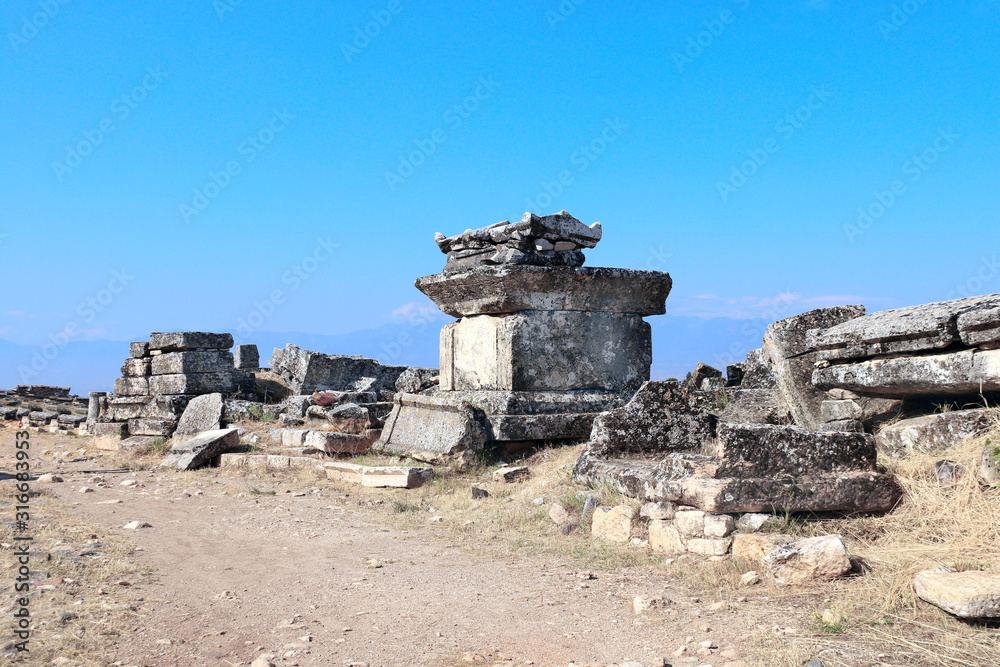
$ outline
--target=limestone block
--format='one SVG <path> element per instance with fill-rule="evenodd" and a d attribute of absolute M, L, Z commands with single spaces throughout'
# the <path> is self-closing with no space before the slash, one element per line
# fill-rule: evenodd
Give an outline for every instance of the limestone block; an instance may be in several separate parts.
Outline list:
<path fill-rule="evenodd" d="M 945 395 L 978 394 L 982 392 L 1000 391 L 1000 350 L 966 350 L 950 353 L 905 357 L 879 358 L 857 363 L 840 364 L 813 370 L 812 381 L 817 387 L 838 387 L 858 393 L 892 398 L 927 395 Z"/>
<path fill-rule="evenodd" d="M 119 449 L 119 444 L 123 438 L 128 432 L 128 424 L 124 422 L 99 422 L 92 425 L 90 430 L 94 438 L 94 445 L 97 449 L 114 451 Z"/>
<path fill-rule="evenodd" d="M 876 460 L 875 438 L 864 433 L 830 432 L 814 432 L 794 426 L 782 426 L 755 424 L 737 424 L 721 423 L 718 430 L 720 459 L 716 475 L 742 477 L 783 474 L 808 475 L 823 471 L 874 471 Z"/>
<path fill-rule="evenodd" d="M 1000 618 L 1000 574 L 979 571 L 947 572 L 930 570 L 919 573 L 914 580 L 914 589 L 920 598 L 945 610 L 961 618 Z"/>
<path fill-rule="evenodd" d="M 962 341 L 969 346 L 979 346 L 985 348 L 996 348 L 1000 342 L 1000 304 L 992 307 L 984 307 L 974 310 L 965 312 L 957 318 L 957 327 Z"/>
<path fill-rule="evenodd" d="M 818 358 L 817 353 L 811 349 L 806 340 L 808 331 L 820 328 L 825 329 L 862 316 L 866 312 L 863 306 L 839 306 L 814 310 L 772 323 L 765 331 L 763 348 L 769 357 L 779 391 L 784 403 L 788 406 L 797 425 L 816 430 L 825 420 L 821 414 L 820 405 L 827 396 L 811 383 L 813 367 Z"/>
<path fill-rule="evenodd" d="M 176 419 L 133 418 L 128 420 L 128 431 L 130 435 L 155 436 L 169 437 L 175 430 L 177 423 Z"/>
<path fill-rule="evenodd" d="M 649 526 L 649 542 L 652 549 L 657 552 L 671 554 L 682 553 L 686 551 L 684 542 L 680 534 L 672 522 L 664 520 L 651 520 Z"/>
<path fill-rule="evenodd" d="M 506 466 L 493 471 L 492 478 L 494 482 L 515 483 L 528 479 L 531 475 L 530 469 L 526 466 Z"/>
<path fill-rule="evenodd" d="M 331 355 L 303 349 L 288 343 L 284 349 L 276 348 L 270 361 L 271 370 L 279 375 L 296 394 L 310 394 L 317 391 L 373 392 L 377 394 L 384 389 L 393 390 L 396 380 L 406 370 L 407 366 L 384 366 L 375 360 L 357 356 Z"/>
<path fill-rule="evenodd" d="M 837 360 L 865 358 L 904 352 L 927 351 L 945 348 L 961 340 L 960 329 L 971 341 L 977 338 L 975 331 L 988 331 L 999 322 L 987 313 L 1000 304 L 1000 293 L 921 305 L 872 313 L 834 326 L 823 327 L 809 333 L 807 341 L 810 348 L 818 351 L 822 359 Z M 958 321 L 965 321 L 964 328 L 959 326 Z"/>
<path fill-rule="evenodd" d="M 199 350 L 164 353 L 151 359 L 152 375 L 208 373 L 231 373 L 234 369 L 234 361 L 233 354 L 228 350 Z"/>
<path fill-rule="evenodd" d="M 686 540 L 685 545 L 688 552 L 709 556 L 721 556 L 728 553 L 732 545 L 733 540 L 730 536 L 723 538 L 691 538 Z"/>
<path fill-rule="evenodd" d="M 673 519 L 676 513 L 676 504 L 662 501 L 660 502 L 653 502 L 645 503 L 640 509 L 640 516 L 648 518 L 651 520 L 669 520 Z"/>
<path fill-rule="evenodd" d="M 331 455 L 340 454 L 350 454 L 354 455 L 367 453 L 371 443 L 364 435 L 348 434 L 326 431 L 318 431 L 313 430 L 307 431 L 304 443 L 304 447 L 311 447 Z"/>
<path fill-rule="evenodd" d="M 398 394 L 395 399 L 395 406 L 386 420 L 380 440 L 373 445 L 375 450 L 430 462 L 445 462 L 454 461 L 465 466 L 480 458 L 488 437 L 485 415 L 479 410 L 462 401 L 407 394 Z"/>
<path fill-rule="evenodd" d="M 130 357 L 135 358 L 149 357 L 149 343 L 146 341 L 141 341 L 139 342 L 134 342 L 130 343 L 129 350 Z"/>
<path fill-rule="evenodd" d="M 499 442 L 513 442 L 539 440 L 583 439 L 590 435 L 596 413 L 577 414 L 510 415 L 489 415 L 488 419 L 491 429 L 492 440 Z"/>
<path fill-rule="evenodd" d="M 735 525 L 733 518 L 727 514 L 706 514 L 703 521 L 704 527 L 704 535 L 708 538 L 722 538 L 727 537 L 734 531 Z"/>
<path fill-rule="evenodd" d="M 852 400 L 826 400 L 821 402 L 820 407 L 821 418 L 827 423 L 836 421 L 847 420 L 860 420 L 862 413 L 860 405 Z"/>
<path fill-rule="evenodd" d="M 124 363 L 121 369 L 122 376 L 127 377 L 148 377 L 151 373 L 151 358 L 128 358 Z"/>
<path fill-rule="evenodd" d="M 651 327 L 636 314 L 574 311 L 530 311 L 504 316 L 484 315 L 464 318 L 443 328 L 441 336 L 441 390 L 482 390 L 543 391 L 582 389 L 618 390 L 628 387 L 636 387 L 648 379 L 651 362 Z"/>
<path fill-rule="evenodd" d="M 486 314 L 506 314 L 529 310 L 536 311 L 555 310 L 632 313 L 642 316 L 663 314 L 672 283 L 669 275 L 661 272 L 605 268 L 538 267 L 534 266 L 479 266 L 456 273 L 438 274 L 417 279 L 416 286 L 436 303 L 442 311 L 456 318 Z"/>
<path fill-rule="evenodd" d="M 186 394 L 231 393 L 235 386 L 232 372 L 226 373 L 199 373 L 154 375 L 149 378 L 149 392 L 156 395 L 165 394 L 169 395 Z"/>
<path fill-rule="evenodd" d="M 147 378 L 133 377 L 120 377 L 115 380 L 113 391 L 115 395 L 122 396 L 128 396 L 149 395 L 149 383 Z"/>
<path fill-rule="evenodd" d="M 698 510 L 679 510 L 675 513 L 674 520 L 674 525 L 682 536 L 686 538 L 696 537 L 700 538 L 705 536 L 705 520 L 706 512 Z"/>
<path fill-rule="evenodd" d="M 259 350 L 255 344 L 241 344 L 234 347 L 234 367 L 237 369 L 255 371 L 260 368 Z"/>
<path fill-rule="evenodd" d="M 161 467 L 183 470 L 190 470 L 209 465 L 214 458 L 239 446 L 239 437 L 237 429 L 231 428 L 204 432 L 178 445 L 174 445 L 168 455 L 161 463 Z"/>
<path fill-rule="evenodd" d="M 218 349 L 227 350 L 233 347 L 234 341 L 232 334 L 227 333 L 185 332 L 173 332 L 171 333 L 152 333 L 148 346 L 150 351 L 160 351 L 161 353 L 183 351 L 198 349 Z"/>
<path fill-rule="evenodd" d="M 991 427 L 994 423 L 996 412 L 989 409 L 972 409 L 946 412 L 907 419 L 885 426 L 876 433 L 876 441 L 880 452 L 895 456 L 903 456 L 913 453 L 922 453 L 943 452 Z"/>
<path fill-rule="evenodd" d="M 285 428 L 279 430 L 281 431 L 280 442 L 283 447 L 304 447 L 306 438 L 310 430 Z"/>
<path fill-rule="evenodd" d="M 778 548 L 764 557 L 764 562 L 775 578 L 776 583 L 783 586 L 807 584 L 834 579 L 848 572 L 852 566 L 843 540 L 840 535 L 827 535 L 804 539 Z"/>
<path fill-rule="evenodd" d="M 597 507 L 594 511 L 591 529 L 592 537 L 606 541 L 616 543 L 627 543 L 631 537 L 633 522 L 637 516 L 638 508 L 630 503 L 609 508 L 605 507 Z"/>
<path fill-rule="evenodd" d="M 418 488 L 433 476 L 433 469 L 428 467 L 386 466 L 367 466 L 342 462 L 329 462 L 324 465 L 328 478 L 359 484 L 364 487 L 377 488 Z"/>
<path fill-rule="evenodd" d="M 222 428 L 223 408 L 223 399 L 221 394 L 215 393 L 196 396 L 190 400 L 178 422 L 174 436 L 174 443 L 178 444 L 202 432 L 216 430 Z"/>

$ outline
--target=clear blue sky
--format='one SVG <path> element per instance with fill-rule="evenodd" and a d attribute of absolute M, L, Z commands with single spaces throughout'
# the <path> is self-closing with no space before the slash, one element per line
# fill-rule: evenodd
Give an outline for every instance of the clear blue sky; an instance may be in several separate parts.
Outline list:
<path fill-rule="evenodd" d="M 675 278 L 669 312 L 686 316 L 772 319 L 822 305 L 854 301 L 877 309 L 1000 290 L 999 85 L 1000 3 L 993 1 L 924 2 L 744 1 L 621 4 L 573 1 L 442 3 L 407 1 L 275 4 L 232 0 L 161 3 L 10 0 L 1 6 L 0 257 L 4 270 L 0 339 L 40 346 L 69 327 L 73 340 L 131 340 L 157 330 L 237 330 L 242 320 L 258 330 L 337 334 L 394 322 L 425 307 L 413 279 L 439 271 L 445 261 L 432 240 L 436 230 L 449 235 L 520 215 L 535 202 L 543 213 L 566 209 L 586 223 L 602 220 L 606 234 L 587 264 L 666 270 Z"/>

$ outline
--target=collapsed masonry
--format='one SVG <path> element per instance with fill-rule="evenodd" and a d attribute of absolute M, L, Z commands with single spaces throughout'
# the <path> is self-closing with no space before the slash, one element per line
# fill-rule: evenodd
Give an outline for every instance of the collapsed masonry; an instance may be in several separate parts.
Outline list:
<path fill-rule="evenodd" d="M 842 306 L 811 311 L 769 325 L 761 349 L 749 352 L 746 362 L 729 367 L 727 383 L 704 371 L 691 383 L 647 383 L 627 406 L 601 415 L 573 473 L 577 481 L 592 484 L 606 481 L 631 497 L 682 505 L 717 513 L 823 511 L 889 511 L 902 492 L 876 465 L 877 453 L 897 456 L 913 449 L 942 450 L 990 426 L 996 415 L 988 407 L 941 412 L 942 404 L 989 404 L 1000 387 L 1000 294 L 866 314 L 863 306 Z"/>
<path fill-rule="evenodd" d="M 527 212 L 519 222 L 504 222 L 449 238 L 437 233 L 436 241 L 448 260 L 442 273 L 417 279 L 416 286 L 446 313 L 460 319 L 445 326 L 441 332 L 439 389 L 432 395 L 399 394 L 376 450 L 432 462 L 457 459 L 466 464 L 478 458 L 490 443 L 509 450 L 553 440 L 562 441 L 587 438 L 597 413 L 620 406 L 649 376 L 651 361 L 651 330 L 644 317 L 663 313 L 672 282 L 666 273 L 606 268 L 583 268 L 583 249 L 595 247 L 602 237 L 600 222 L 588 227 L 564 211 L 543 218 Z"/>
<path fill-rule="evenodd" d="M 121 368 L 122 376 L 115 381 L 113 395 L 97 393 L 91 394 L 89 428 L 99 449 L 115 449 L 146 445 L 158 438 L 168 438 L 173 435 L 189 402 L 196 396 L 215 394 L 222 396 L 256 397 L 255 375 L 248 370 L 237 369 L 232 349 L 234 341 L 229 333 L 175 332 L 171 333 L 152 333 L 148 342 L 134 342 L 130 344 L 129 355 Z M 252 357 L 250 349 L 241 349 L 241 357 Z"/>
<path fill-rule="evenodd" d="M 27 426 L 45 428 L 57 433 L 80 433 L 80 429 L 85 427 L 88 400 L 69 393 L 71 388 L 46 385 L 18 385 L 12 390 L 0 390 L 0 420 L 27 420 Z"/>

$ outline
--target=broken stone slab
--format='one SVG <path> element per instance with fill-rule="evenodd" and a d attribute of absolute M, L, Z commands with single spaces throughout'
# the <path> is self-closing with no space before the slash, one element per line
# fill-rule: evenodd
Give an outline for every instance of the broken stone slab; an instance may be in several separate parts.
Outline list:
<path fill-rule="evenodd" d="M 122 439 L 118 444 L 117 450 L 128 452 L 143 449 L 152 448 L 158 443 L 164 442 L 164 438 L 160 436 L 152 436 L 138 435 Z"/>
<path fill-rule="evenodd" d="M 307 425 L 313 428 L 334 430 L 341 433 L 358 434 L 364 434 L 372 425 L 368 409 L 353 403 L 346 403 L 327 406 L 316 405 L 308 407 L 306 413 Z"/>
<path fill-rule="evenodd" d="M 121 369 L 122 376 L 127 377 L 148 377 L 151 373 L 151 358 L 130 358 L 125 360 Z"/>
<path fill-rule="evenodd" d="M 458 273 L 426 276 L 416 280 L 416 287 L 433 300 L 443 312 L 456 317 L 507 314 L 528 310 L 546 311 L 550 310 L 631 313 L 643 316 L 665 314 L 665 302 L 672 285 L 669 275 L 661 272 L 606 268 L 548 268 L 528 266 L 482 266 Z"/>
<path fill-rule="evenodd" d="M 191 394 L 195 395 L 215 393 L 229 394 L 236 388 L 232 372 L 226 373 L 199 373 L 154 375 L 149 378 L 149 392 L 156 395 L 164 395 Z"/>
<path fill-rule="evenodd" d="M 1000 390 L 1000 350 L 963 350 L 951 353 L 874 359 L 858 363 L 841 364 L 815 368 L 812 373 L 812 382 L 816 387 L 846 389 L 856 393 L 890 398 L 945 395 L 971 395 Z"/>
<path fill-rule="evenodd" d="M 824 581 L 830 581 L 849 572 L 853 568 L 841 535 L 827 535 L 809 538 L 779 547 L 767 555 L 763 559 L 779 586 L 801 585 Z"/>
<path fill-rule="evenodd" d="M 169 333 L 152 333 L 148 345 L 149 350 L 163 353 L 184 351 L 200 349 L 215 349 L 228 350 L 234 346 L 234 340 L 232 334 L 226 333 L 188 332 L 173 332 Z"/>
<path fill-rule="evenodd" d="M 219 456 L 219 467 L 244 467 L 254 470 L 284 469 L 295 468 L 322 468 L 321 464 L 314 458 L 299 456 L 260 454 L 230 453 L 224 453 Z"/>
<path fill-rule="evenodd" d="M 682 383 L 649 381 L 643 384 L 628 403 L 623 407 L 599 414 L 595 419 L 587 451 L 596 457 L 649 454 L 653 455 L 676 451 L 694 451 L 714 438 L 717 418 L 706 409 L 704 400 Z"/>
<path fill-rule="evenodd" d="M 384 366 L 375 360 L 357 356 L 331 355 L 303 349 L 288 343 L 284 349 L 275 348 L 270 363 L 272 371 L 280 375 L 296 394 L 310 394 L 317 391 L 379 392 L 386 389 L 392 390 L 398 377 L 406 370 L 407 366 Z"/>
<path fill-rule="evenodd" d="M 234 365 L 235 369 L 255 371 L 260 368 L 260 363 L 259 350 L 255 344 L 241 344 L 235 346 L 233 351 Z"/>
<path fill-rule="evenodd" d="M 105 415 L 106 421 L 126 421 L 133 418 L 171 419 L 180 418 L 189 400 L 189 396 L 125 396 L 108 400 Z"/>
<path fill-rule="evenodd" d="M 231 373 L 234 369 L 234 358 L 232 353 L 226 350 L 213 350 L 197 350 L 181 352 L 170 352 L 159 355 L 151 359 L 151 369 L 153 375 L 208 373 Z"/>
<path fill-rule="evenodd" d="M 397 393 L 408 393 L 415 394 L 438 385 L 439 370 L 435 368 L 408 367 L 397 379 L 394 388 Z"/>
<path fill-rule="evenodd" d="M 792 414 L 795 424 L 814 430 L 826 421 L 821 414 L 821 403 L 828 397 L 813 384 L 813 367 L 819 356 L 807 344 L 807 333 L 818 328 L 828 328 L 858 318 L 866 313 L 864 306 L 852 306 L 848 305 L 817 309 L 775 322 L 768 326 L 764 335 L 764 349 L 770 361 L 780 395 Z"/>
<path fill-rule="evenodd" d="M 985 307 L 963 313 L 957 320 L 957 326 L 961 339 L 966 345 L 994 349 L 1000 345 L 1000 305 L 992 307 Z"/>
<path fill-rule="evenodd" d="M 649 378 L 649 370 L 652 360 L 651 327 L 639 315 L 626 313 L 558 311 L 530 311 L 502 316 L 483 315 L 465 318 L 442 328 L 440 386 L 443 391 L 458 390 L 552 391 L 578 389 L 618 390 L 629 387 L 634 388 Z"/>
<path fill-rule="evenodd" d="M 490 428 L 490 437 L 494 442 L 522 442 L 544 440 L 584 439 L 589 437 L 597 413 L 584 413 L 580 414 L 505 415 L 487 415 Z"/>
<path fill-rule="evenodd" d="M 512 483 L 522 482 L 531 476 L 531 470 L 526 466 L 506 466 L 493 471 L 492 476 L 493 481 L 497 482 Z"/>
<path fill-rule="evenodd" d="M 435 463 L 457 462 L 461 465 L 468 465 L 480 459 L 488 437 L 486 418 L 482 411 L 473 407 L 466 402 L 418 395 L 402 394 L 396 396 L 394 408 L 387 418 L 380 440 L 375 443 L 373 448 L 378 451 Z"/>
<path fill-rule="evenodd" d="M 732 548 L 732 554 L 735 559 L 753 563 L 763 562 L 765 557 L 776 549 L 795 542 L 795 538 L 791 535 L 770 533 L 739 533 L 734 536 Z"/>
<path fill-rule="evenodd" d="M 142 377 L 120 377 L 115 380 L 113 388 L 113 393 L 119 396 L 141 396 L 149 395 L 149 383 L 148 378 Z M 183 393 L 181 392 L 172 392 L 175 393 Z"/>
<path fill-rule="evenodd" d="M 939 413 L 904 420 L 884 426 L 875 436 L 879 451 L 897 457 L 917 453 L 943 452 L 978 434 L 994 425 L 997 413 L 991 409 L 973 409 Z"/>
<path fill-rule="evenodd" d="M 742 364 L 743 372 L 743 378 L 740 385 L 740 389 L 751 390 L 757 389 L 764 390 L 776 390 L 777 384 L 775 376 L 772 369 L 770 359 L 762 347 L 748 352 L 745 360 Z"/>
<path fill-rule="evenodd" d="M 958 321 L 965 314 L 965 329 L 967 337 L 978 338 L 976 331 L 988 331 L 1000 321 L 990 318 L 1000 311 L 995 310 L 1000 304 L 1000 293 L 876 312 L 833 326 L 820 325 L 806 337 L 809 348 L 817 351 L 820 359 L 833 360 L 858 359 L 905 352 L 926 351 L 942 349 L 960 341 L 961 335 Z M 985 334 L 986 339 L 992 334 Z"/>
<path fill-rule="evenodd" d="M 166 458 L 160 463 L 160 467 L 182 470 L 191 470 L 209 465 L 213 459 L 238 447 L 239 443 L 238 428 L 229 428 L 204 432 L 178 445 L 174 445 Z"/>
<path fill-rule="evenodd" d="M 170 437 L 173 433 L 177 425 L 177 419 L 172 419 L 133 418 L 128 420 L 128 431 L 130 435 Z"/>
<path fill-rule="evenodd" d="M 920 572 L 914 579 L 914 590 L 920 598 L 958 617 L 971 619 L 1000 617 L 1000 574 L 980 571 L 957 572 L 934 570 Z"/>
<path fill-rule="evenodd" d="M 505 221 L 474 230 L 468 230 L 462 234 L 451 237 L 436 234 L 436 242 L 443 253 L 492 245 L 499 245 L 524 239 L 544 239 L 550 242 L 553 250 L 555 243 L 568 241 L 585 248 L 593 248 L 602 239 L 602 226 L 598 221 L 589 227 L 564 210 L 556 214 L 541 216 L 528 212 L 524 213 L 521 220 L 515 223 Z"/>
<path fill-rule="evenodd" d="M 231 398 L 226 398 L 223 405 L 223 419 L 224 423 L 247 422 L 268 422 L 276 420 L 288 408 L 281 404 L 270 404 L 254 401 Z"/>
<path fill-rule="evenodd" d="M 329 431 L 321 431 L 311 430 L 307 432 L 302 446 L 314 448 L 330 455 L 345 454 L 358 455 L 367 453 L 371 444 L 370 440 L 362 435 L 340 433 Z"/>
<path fill-rule="evenodd" d="M 433 468 L 427 467 L 385 466 L 368 466 L 343 462 L 331 462 L 323 464 L 329 478 L 359 484 L 364 487 L 375 488 L 418 488 L 433 477 Z"/>
<path fill-rule="evenodd" d="M 194 396 L 187 405 L 177 424 L 174 434 L 174 444 L 180 444 L 201 432 L 217 430 L 223 427 L 223 399 L 221 394 L 216 393 Z"/>
<path fill-rule="evenodd" d="M 634 521 L 638 515 L 638 507 L 633 504 L 625 504 L 612 507 L 597 507 L 594 511 L 591 527 L 591 533 L 594 538 L 609 542 L 624 544 L 630 540 Z"/>
<path fill-rule="evenodd" d="M 143 358 L 149 356 L 149 345 L 148 341 L 130 342 L 129 351 L 130 358 Z"/>
<path fill-rule="evenodd" d="M 701 389 L 704 381 L 714 379 L 722 378 L 723 375 L 721 371 L 702 362 L 698 362 L 693 372 L 691 373 L 690 384 L 694 389 Z"/>
<path fill-rule="evenodd" d="M 741 424 L 721 423 L 718 429 L 719 459 L 715 474 L 719 477 L 757 477 L 771 475 L 807 476 L 820 472 L 856 472 L 875 471 L 877 452 L 874 438 L 870 434 L 841 432 L 816 432 L 793 426 L 782 426 L 759 424 Z"/>

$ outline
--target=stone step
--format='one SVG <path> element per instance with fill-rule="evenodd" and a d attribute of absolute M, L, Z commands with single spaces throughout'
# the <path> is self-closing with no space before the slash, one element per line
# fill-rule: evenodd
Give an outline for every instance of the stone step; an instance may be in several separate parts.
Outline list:
<path fill-rule="evenodd" d="M 417 488 L 433 477 L 433 469 L 429 467 L 383 466 L 368 466 L 343 462 L 329 462 L 324 464 L 328 478 L 359 484 L 364 487 L 379 488 L 391 487 L 396 488 Z"/>

